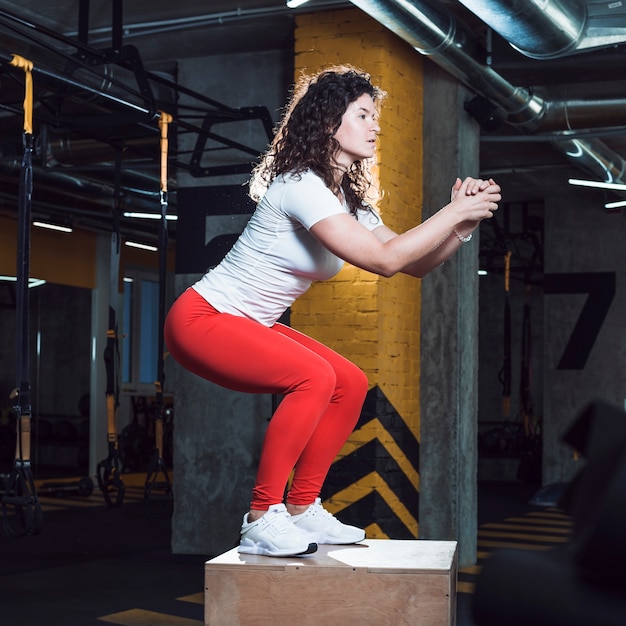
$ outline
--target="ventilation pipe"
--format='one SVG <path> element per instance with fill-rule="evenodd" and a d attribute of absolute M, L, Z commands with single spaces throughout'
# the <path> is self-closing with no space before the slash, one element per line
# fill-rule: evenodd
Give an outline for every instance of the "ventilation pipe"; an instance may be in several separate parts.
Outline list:
<path fill-rule="evenodd" d="M 525 132 L 548 131 L 563 131 L 562 135 L 554 133 L 553 145 L 580 168 L 603 181 L 623 183 L 626 175 L 626 161 L 599 140 L 568 139 L 567 135 L 574 129 L 573 121 L 579 124 L 578 129 L 626 125 L 626 99 L 562 101 L 549 101 L 526 89 L 512 85 L 490 67 L 475 60 L 471 46 L 472 38 L 440 3 L 431 4 L 425 0 L 351 0 L 353 4 L 410 44 L 414 48 L 454 76 L 471 90 L 501 107 L 506 115 L 506 122 Z M 582 11 L 579 6 L 578 13 L 572 10 L 570 22 L 576 23 L 575 17 Z M 576 28 L 572 27 L 569 37 L 575 39 Z M 526 4 L 526 0 L 519 2 L 511 0 L 511 4 Z M 565 46 L 566 37 L 557 47 Z"/>
<path fill-rule="evenodd" d="M 626 42 L 626 3 L 591 0 L 459 0 L 459 2 L 478 17 L 493 30 L 499 34 L 514 48 L 527 57 L 538 59 L 550 59 L 592 49 Z"/>
<path fill-rule="evenodd" d="M 78 176 L 73 168 L 59 169 L 53 169 L 35 164 L 33 166 L 33 172 L 38 184 L 38 189 L 41 193 L 41 197 L 62 195 L 68 199 L 73 199 L 79 202 L 84 202 L 87 196 L 89 203 L 95 205 L 110 206 L 114 195 L 114 187 L 113 182 L 107 183 L 95 178 L 91 179 L 82 172 Z M 124 183 L 121 188 L 125 198 L 125 205 L 130 209 L 140 211 L 149 210 L 145 207 L 154 207 L 158 201 L 158 189 L 153 185 L 154 189 L 149 189 L 149 183 L 153 182 L 154 178 L 133 170 L 125 170 L 124 175 Z M 20 147 L 15 143 L 3 140 L 0 144 L 0 183 L 4 174 L 12 179 L 22 168 Z M 114 166 L 109 163 L 109 170 Z"/>

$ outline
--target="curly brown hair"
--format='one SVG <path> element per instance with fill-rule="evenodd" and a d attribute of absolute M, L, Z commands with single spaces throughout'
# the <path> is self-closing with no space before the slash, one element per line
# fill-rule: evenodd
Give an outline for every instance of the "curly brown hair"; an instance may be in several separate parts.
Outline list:
<path fill-rule="evenodd" d="M 325 69 L 314 75 L 303 75 L 295 85 L 290 99 L 270 145 L 253 172 L 250 182 L 250 196 L 255 202 L 259 201 L 274 178 L 288 172 L 299 174 L 309 169 L 322 178 L 327 187 L 337 194 L 341 189 L 351 213 L 369 206 L 366 197 L 372 184 L 368 162 L 356 161 L 341 177 L 340 183 L 335 182 L 338 166 L 335 157 L 341 147 L 334 136 L 339 127 L 348 105 L 364 94 L 370 94 L 378 110 L 386 94 L 371 82 L 370 75 L 351 66 L 341 65 Z"/>

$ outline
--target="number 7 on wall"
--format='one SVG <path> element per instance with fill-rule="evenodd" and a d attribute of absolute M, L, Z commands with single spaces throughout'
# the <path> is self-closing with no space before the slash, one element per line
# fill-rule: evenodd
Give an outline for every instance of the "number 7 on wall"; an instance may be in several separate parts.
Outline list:
<path fill-rule="evenodd" d="M 588 294 L 587 298 L 559 362 L 557 369 L 583 369 L 602 326 L 615 295 L 616 277 L 615 272 L 544 274 L 544 294 Z"/>

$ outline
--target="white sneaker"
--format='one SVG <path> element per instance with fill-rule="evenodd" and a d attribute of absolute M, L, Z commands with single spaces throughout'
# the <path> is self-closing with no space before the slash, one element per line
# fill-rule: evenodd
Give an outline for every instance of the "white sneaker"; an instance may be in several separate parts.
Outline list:
<path fill-rule="evenodd" d="M 317 498 L 315 502 L 302 514 L 291 516 L 292 523 L 298 528 L 307 531 L 314 541 L 320 544 L 352 544 L 362 541 L 365 537 L 365 530 L 352 526 L 343 524 L 330 513 L 323 508 L 320 498 Z"/>
<path fill-rule="evenodd" d="M 255 554 L 280 557 L 285 556 L 294 556 L 311 554 L 316 551 L 318 546 L 308 534 L 302 530 L 295 527 L 283 503 L 272 505 L 265 514 L 254 522 L 247 522 L 248 514 L 244 515 L 241 531 L 241 538 L 238 550 L 240 553 Z"/>

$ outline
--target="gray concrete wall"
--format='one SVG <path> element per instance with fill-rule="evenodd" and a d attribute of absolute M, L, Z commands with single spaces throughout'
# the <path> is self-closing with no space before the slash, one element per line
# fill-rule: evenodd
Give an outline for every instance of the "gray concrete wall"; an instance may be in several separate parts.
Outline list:
<path fill-rule="evenodd" d="M 271 396 L 232 392 L 202 379 L 176 365 L 174 376 L 175 404 L 176 415 L 173 457 L 174 495 L 174 511 L 172 521 L 172 552 L 178 554 L 194 554 L 217 555 L 237 545 L 243 515 L 248 510 L 260 454 L 261 443 L 271 412 Z M 176 278 L 177 291 L 181 292 L 200 276 L 180 275 Z"/>
<path fill-rule="evenodd" d="M 615 274 L 615 295 L 584 366 L 579 369 L 559 369 L 559 363 L 584 305 L 590 297 L 585 292 L 569 294 L 546 293 L 544 304 L 545 334 L 544 366 L 546 395 L 544 409 L 543 484 L 567 481 L 578 471 L 581 461 L 576 461 L 570 448 L 562 443 L 562 437 L 578 415 L 591 400 L 599 399 L 623 409 L 626 397 L 626 319 L 626 257 L 624 253 L 626 237 L 626 221 L 623 214 L 609 214 L 604 211 L 605 195 L 599 191 L 583 190 L 568 197 L 546 199 L 546 244 L 545 267 L 546 274 L 565 273 L 565 274 L 606 272 Z"/>
<path fill-rule="evenodd" d="M 477 339 L 478 321 L 478 237 L 474 237 L 455 257 L 426 277 L 422 285 L 420 492 L 419 534 L 422 539 L 459 540 L 459 564 L 466 565 L 474 563 L 476 556 L 477 504 L 476 468 L 477 464 L 476 429 L 478 353 Z M 478 126 L 464 113 L 463 102 L 468 93 L 450 76 L 432 64 L 425 63 L 424 158 L 424 219 L 449 202 L 451 186 L 457 176 L 478 175 Z"/>
<path fill-rule="evenodd" d="M 262 106 L 267 108 L 274 122 L 278 121 L 289 94 L 289 89 L 293 81 L 293 51 L 270 51 L 265 53 L 233 54 L 182 60 L 179 67 L 179 82 L 194 91 L 231 108 Z M 264 152 L 270 140 L 259 121 L 244 122 L 219 124 L 211 128 L 217 133 L 258 151 L 258 154 L 246 155 L 240 152 L 221 149 L 212 153 L 208 151 L 203 157 L 202 166 L 207 167 L 235 162 L 254 163 L 258 155 Z M 211 184 L 218 185 L 245 183 L 250 177 L 246 174 L 212 177 L 208 179 L 195 178 L 182 170 L 178 176 L 178 186 L 183 187 Z M 193 150 L 196 135 L 183 135 L 178 142 L 178 150 Z M 203 106 L 197 101 L 181 95 L 180 105 Z M 195 120 L 194 124 L 201 125 L 202 120 Z M 209 142 L 207 148 L 217 146 Z"/>
<path fill-rule="evenodd" d="M 205 381 L 175 365 L 173 379 L 175 410 L 174 449 L 174 512 L 172 522 L 172 549 L 174 553 L 217 555 L 237 545 L 242 518 L 248 509 L 265 428 L 272 412 L 271 396 L 235 393 Z M 230 107 L 267 106 L 276 123 L 293 79 L 292 52 L 269 52 L 264 54 L 243 54 L 194 59 L 181 63 L 179 78 L 182 84 Z M 227 129 L 231 137 L 249 146 L 257 146 L 259 154 L 264 151 L 269 140 L 261 131 L 258 124 L 244 124 L 239 128 Z M 195 178 L 181 171 L 178 182 L 179 187 L 233 184 L 244 184 L 250 175 L 241 175 Z M 175 277 L 177 295 L 201 276 L 181 274 Z M 178 149 L 187 149 L 184 138 Z M 256 160 L 254 156 L 247 156 L 250 163 Z M 184 241 L 177 241 L 178 246 L 185 245 Z"/>

